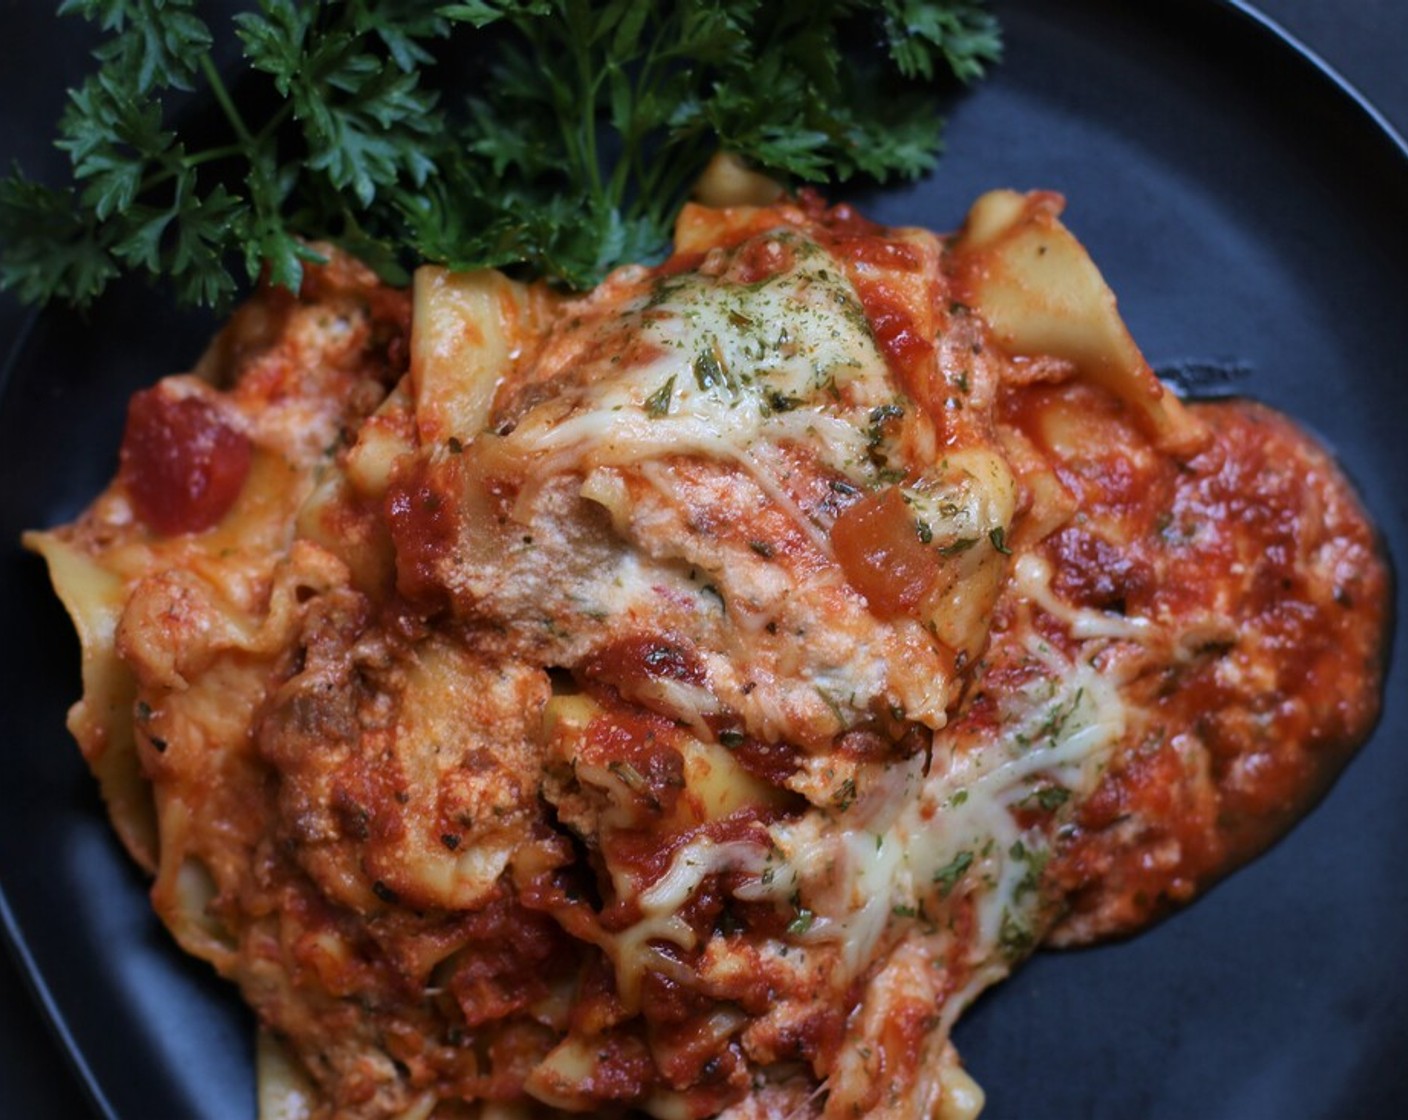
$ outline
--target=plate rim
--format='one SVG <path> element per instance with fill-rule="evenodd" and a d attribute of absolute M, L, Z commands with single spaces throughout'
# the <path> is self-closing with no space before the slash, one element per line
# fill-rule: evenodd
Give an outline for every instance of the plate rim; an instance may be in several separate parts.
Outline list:
<path fill-rule="evenodd" d="M 1335 98 L 1368 128 L 1359 144 L 1382 143 L 1381 157 L 1388 157 L 1408 174 L 1408 140 L 1377 105 L 1321 54 L 1250 0 L 1180 0 L 1179 18 L 1221 12 L 1234 16 L 1247 36 L 1255 36 L 1259 49 L 1279 54 L 1281 64 L 1303 68 L 1321 88 L 1324 96 Z M 98 1118 L 102 1120 L 131 1120 L 117 1111 L 68 1020 L 33 952 L 9 897 L 0 866 L 0 938 L 21 979 L 21 985 L 36 1006 L 49 1033 Z M 39 324 L 54 309 L 27 307 L 0 364 L 0 410 L 8 406 L 12 393 L 14 371 L 34 339 Z M 1400 617 L 1389 620 L 1389 646 L 1385 659 L 1385 683 L 1394 658 L 1402 655 L 1398 633 Z M 1403 586 L 1396 559 L 1385 548 L 1396 585 Z M 1155 13 L 1141 8 L 1132 14 L 1141 21 L 1149 21 Z M 982 96 L 981 84 L 963 97 Z M 169 947 L 172 953 L 181 952 L 173 941 Z M 945 162 L 958 157 L 946 152 Z M 117 844 L 116 834 L 109 834 L 110 842 Z M 943 175 L 943 163 L 934 175 Z M 1401 266 L 1408 276 L 1408 262 Z"/>

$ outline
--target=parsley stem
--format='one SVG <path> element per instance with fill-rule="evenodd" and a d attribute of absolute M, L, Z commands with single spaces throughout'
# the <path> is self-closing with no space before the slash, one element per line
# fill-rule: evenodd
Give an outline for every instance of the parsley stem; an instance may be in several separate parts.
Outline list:
<path fill-rule="evenodd" d="M 246 154 L 246 146 L 242 143 L 232 143 L 227 145 L 208 149 L 184 157 L 178 162 L 166 166 L 160 171 L 141 180 L 137 193 L 138 198 L 152 189 L 180 175 L 182 171 L 219 160 Z"/>
<path fill-rule="evenodd" d="M 685 192 L 688 183 L 703 170 L 704 161 L 695 144 L 686 149 L 675 153 L 667 164 L 658 164 L 648 191 L 642 193 L 642 197 L 646 199 L 652 221 L 658 225 L 664 225 L 669 215 L 675 212 Z"/>
<path fill-rule="evenodd" d="M 573 46 L 581 87 L 578 108 L 580 116 L 576 138 L 580 146 L 579 162 L 589 178 L 593 198 L 600 203 L 604 200 L 603 187 L 596 135 L 597 95 L 601 74 L 593 75 L 593 65 L 590 53 L 580 42 L 574 41 Z"/>
<path fill-rule="evenodd" d="M 186 167 L 192 167 L 230 157 L 245 154 L 246 150 L 244 143 L 232 143 L 223 146 L 207 149 L 195 154 L 187 156 L 184 161 Z"/>
<path fill-rule="evenodd" d="M 247 153 L 252 154 L 255 143 L 242 117 L 230 96 L 209 53 L 204 51 L 199 58 L 200 67 L 213 94 Z"/>
<path fill-rule="evenodd" d="M 291 100 L 280 106 L 278 111 L 274 113 L 250 142 L 254 148 L 262 148 L 268 139 L 287 121 L 294 111 L 294 104 Z"/>

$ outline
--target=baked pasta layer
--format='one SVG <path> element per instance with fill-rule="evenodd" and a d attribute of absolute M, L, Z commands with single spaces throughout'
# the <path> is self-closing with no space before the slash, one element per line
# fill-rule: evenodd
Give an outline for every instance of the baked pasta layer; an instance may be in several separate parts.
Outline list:
<path fill-rule="evenodd" d="M 83 642 L 84 695 L 69 719 L 128 848 L 154 875 L 153 903 L 179 942 L 237 983 L 261 1021 L 261 1095 L 267 1116 L 402 1118 L 643 1113 L 659 1117 L 974 1117 L 983 1102 L 948 1039 L 961 1010 L 1041 943 L 1072 944 L 1130 932 L 1195 894 L 1273 838 L 1309 805 L 1377 716 L 1387 575 L 1371 526 L 1330 458 L 1286 418 L 1248 402 L 1183 406 L 1149 372 L 1096 268 L 1060 221 L 1057 195 L 993 192 L 955 236 L 881 227 L 811 197 L 760 208 L 686 209 L 669 261 L 621 270 L 578 299 L 488 273 L 419 272 L 412 293 L 394 291 L 336 252 L 294 294 L 262 290 L 227 325 L 193 374 L 166 379 L 133 398 L 116 479 L 74 524 L 26 538 L 44 557 Z"/>

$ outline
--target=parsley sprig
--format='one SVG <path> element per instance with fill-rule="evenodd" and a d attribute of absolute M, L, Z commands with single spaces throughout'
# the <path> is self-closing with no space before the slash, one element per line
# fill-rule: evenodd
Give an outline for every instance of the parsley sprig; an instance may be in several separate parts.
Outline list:
<path fill-rule="evenodd" d="M 181 301 L 220 306 L 264 271 L 276 283 L 295 288 L 318 239 L 341 244 L 393 279 L 419 259 L 462 267 L 519 265 L 576 287 L 588 286 L 616 263 L 659 256 L 692 181 L 720 146 L 779 177 L 812 182 L 917 176 L 933 167 L 941 138 L 934 79 L 945 72 L 970 82 L 1000 55 L 999 28 L 980 0 L 587 0 L 301 0 L 264 0 L 213 30 L 198 0 L 63 0 L 59 13 L 84 17 L 104 33 L 94 73 L 70 95 L 57 140 L 71 161 L 72 183 L 58 188 L 28 180 L 18 168 L 0 182 L 0 285 L 35 303 L 57 298 L 83 305 L 125 270 L 171 279 Z"/>

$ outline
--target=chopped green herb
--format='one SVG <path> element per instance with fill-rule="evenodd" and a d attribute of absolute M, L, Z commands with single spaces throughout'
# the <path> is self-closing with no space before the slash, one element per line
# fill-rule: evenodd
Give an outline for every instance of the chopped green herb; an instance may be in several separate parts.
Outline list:
<path fill-rule="evenodd" d="M 833 805 L 840 811 L 844 811 L 854 804 L 857 797 L 857 787 L 853 778 L 847 777 L 833 793 L 831 800 Z"/>
<path fill-rule="evenodd" d="M 608 770 L 634 794 L 642 800 L 648 808 L 657 813 L 661 811 L 662 806 L 660 800 L 646 778 L 634 764 L 623 760 L 612 760 L 608 765 Z"/>
<path fill-rule="evenodd" d="M 1006 555 L 1011 555 L 1011 549 L 1006 545 L 1005 531 L 1005 527 L 999 526 L 992 529 L 989 533 L 989 539 L 994 549 L 1001 554 Z"/>
<path fill-rule="evenodd" d="M 639 792 L 648 789 L 648 783 L 638 769 L 631 762 L 620 760 L 613 760 L 608 763 L 608 770 L 634 792 Z"/>
<path fill-rule="evenodd" d="M 1027 955 L 1034 946 L 1034 936 L 1028 927 L 1012 915 L 1010 911 L 1004 910 L 999 933 L 998 944 L 1009 961 L 1015 961 Z"/>
<path fill-rule="evenodd" d="M 1050 812 L 1055 810 L 1066 803 L 1071 796 L 1071 791 L 1065 787 L 1057 786 L 1050 786 L 1037 791 L 1034 796 L 1037 803 L 1041 809 Z"/>
<path fill-rule="evenodd" d="M 879 447 L 884 441 L 887 429 L 891 422 L 901 419 L 904 415 L 903 407 L 893 404 L 887 404 L 873 408 L 869 415 L 869 426 L 867 430 L 868 445 L 873 449 Z"/>
<path fill-rule="evenodd" d="M 770 390 L 763 397 L 763 411 L 766 416 L 775 413 L 784 413 L 794 410 L 802 403 L 800 399 L 777 390 Z"/>
<path fill-rule="evenodd" d="M 696 383 L 703 392 L 715 387 L 731 387 L 726 373 L 718 356 L 713 349 L 705 349 L 698 354 L 693 363 L 693 372 Z"/>
<path fill-rule="evenodd" d="M 946 898 L 950 895 L 957 884 L 972 865 L 974 861 L 973 853 L 967 849 L 958 853 L 949 863 L 935 872 L 932 880 L 940 887 L 940 896 Z"/>
<path fill-rule="evenodd" d="M 844 727 L 846 723 L 845 717 L 836 699 L 826 690 L 818 686 L 814 686 L 814 691 L 826 706 L 831 714 L 838 724 Z M 802 632 L 798 631 L 799 638 Z"/>
<path fill-rule="evenodd" d="M 959 538 L 939 548 L 940 554 L 945 557 L 951 557 L 966 552 L 977 544 L 977 538 Z"/>
<path fill-rule="evenodd" d="M 671 375 L 662 385 L 645 400 L 644 407 L 647 416 L 653 419 L 663 418 L 669 413 L 675 382 L 675 376 Z"/>
<path fill-rule="evenodd" d="M 1045 849 L 1031 850 L 1019 839 L 1009 848 L 1009 856 L 1013 859 L 1027 864 L 1026 871 L 1013 892 L 1014 899 L 1020 899 L 1025 895 L 1037 891 L 1041 877 L 1050 858 L 1050 851 Z"/>

